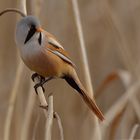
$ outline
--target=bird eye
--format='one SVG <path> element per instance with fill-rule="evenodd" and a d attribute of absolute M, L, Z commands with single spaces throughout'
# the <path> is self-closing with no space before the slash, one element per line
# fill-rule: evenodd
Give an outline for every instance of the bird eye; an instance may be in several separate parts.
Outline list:
<path fill-rule="evenodd" d="M 31 24 L 30 29 L 35 29 L 35 27 L 36 26 L 32 25 Z"/>

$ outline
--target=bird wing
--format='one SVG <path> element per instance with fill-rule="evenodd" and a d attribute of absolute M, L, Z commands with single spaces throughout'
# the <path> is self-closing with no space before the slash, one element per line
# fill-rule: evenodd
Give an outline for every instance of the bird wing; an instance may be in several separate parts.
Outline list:
<path fill-rule="evenodd" d="M 48 43 L 52 45 L 57 48 L 60 48 L 65 49 L 63 47 L 56 39 L 53 35 L 46 31 L 46 34 L 48 39 Z"/>
<path fill-rule="evenodd" d="M 75 67 L 75 65 L 70 58 L 68 54 L 64 49 L 62 45 L 56 40 L 54 36 L 47 32 L 46 33 L 46 37 L 47 35 L 49 45 L 46 46 L 48 47 L 46 47 L 48 51 L 49 51 L 61 58 L 62 60 L 68 63 L 74 67 Z"/>

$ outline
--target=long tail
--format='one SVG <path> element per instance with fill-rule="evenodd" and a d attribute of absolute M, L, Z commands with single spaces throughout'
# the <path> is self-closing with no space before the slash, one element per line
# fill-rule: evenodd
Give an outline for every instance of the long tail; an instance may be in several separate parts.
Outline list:
<path fill-rule="evenodd" d="M 87 92 L 82 85 L 75 71 L 73 71 L 72 74 L 68 75 L 67 74 L 64 78 L 68 83 L 70 85 L 79 92 L 81 96 L 90 109 L 95 113 L 98 118 L 102 121 L 104 120 L 104 116 L 98 107 L 95 101 L 95 100 L 90 98 Z"/>

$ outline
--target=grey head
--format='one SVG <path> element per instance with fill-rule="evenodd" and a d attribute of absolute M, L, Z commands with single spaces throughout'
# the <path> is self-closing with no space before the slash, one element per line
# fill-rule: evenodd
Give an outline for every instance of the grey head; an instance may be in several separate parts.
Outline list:
<path fill-rule="evenodd" d="M 15 35 L 16 39 L 16 43 L 19 45 L 24 45 L 30 41 L 33 36 L 38 36 L 38 42 L 41 46 L 42 35 L 41 37 L 41 32 L 38 32 L 37 29 L 39 29 L 41 26 L 39 21 L 36 17 L 32 16 L 27 16 L 23 18 L 17 23 L 16 30 L 16 37 Z"/>

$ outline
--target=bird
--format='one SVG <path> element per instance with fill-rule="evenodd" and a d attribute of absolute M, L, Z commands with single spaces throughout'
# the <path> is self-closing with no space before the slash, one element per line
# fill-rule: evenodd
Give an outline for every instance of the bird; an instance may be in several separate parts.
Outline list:
<path fill-rule="evenodd" d="M 17 48 L 18 47 L 20 55 L 22 59 L 25 64 L 30 70 L 36 72 L 31 76 L 33 80 L 36 76 L 40 76 L 41 78 L 40 82 L 35 85 L 35 89 L 39 87 L 39 86 L 43 87 L 43 84 L 48 81 L 52 79 L 59 78 L 63 79 L 73 88 L 77 91 L 89 108 L 99 119 L 99 120 L 103 121 L 104 120 L 104 116 L 103 114 L 97 105 L 95 101 L 95 99 L 90 97 L 89 94 L 82 84 L 79 79 L 75 68 L 75 64 L 72 61 L 69 55 L 62 45 L 58 41 L 55 36 L 43 29 L 37 17 L 30 15 L 27 16 L 22 18 L 17 22 L 15 33 L 15 38 Z"/>

